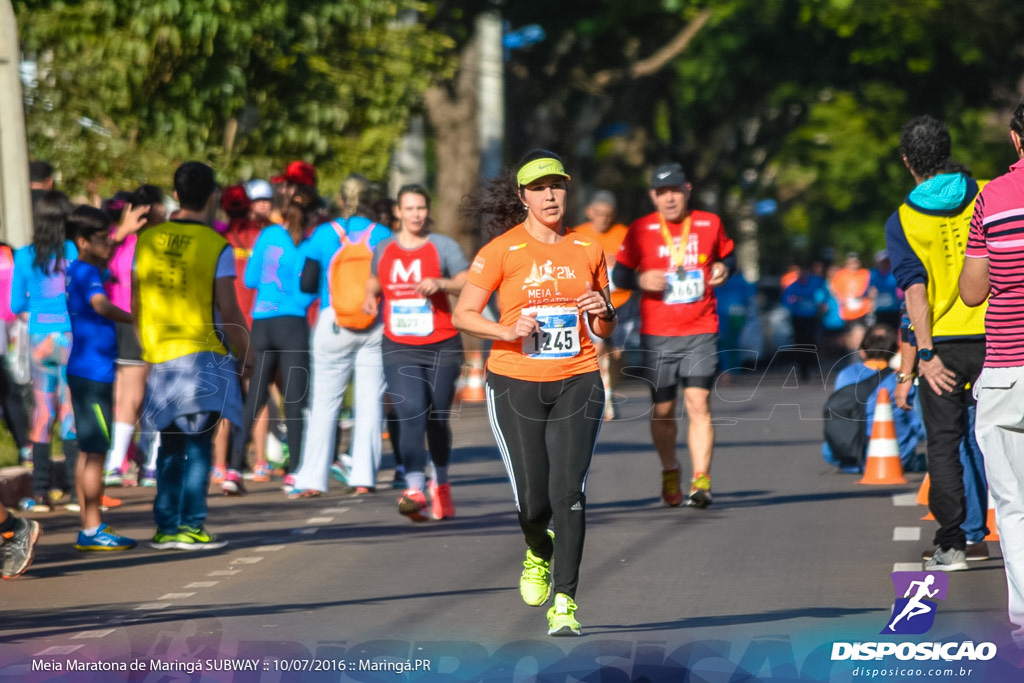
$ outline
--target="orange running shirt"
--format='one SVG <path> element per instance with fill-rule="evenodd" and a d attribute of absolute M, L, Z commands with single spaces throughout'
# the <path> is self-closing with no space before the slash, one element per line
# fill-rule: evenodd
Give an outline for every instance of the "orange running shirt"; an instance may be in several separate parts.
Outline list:
<path fill-rule="evenodd" d="M 601 245 L 605 255 L 607 267 L 610 271 L 614 266 L 618 251 L 628 231 L 628 227 L 623 224 L 614 224 L 602 234 L 593 229 L 592 223 L 588 221 L 573 228 L 573 232 L 595 240 Z M 610 297 L 612 305 L 617 308 L 626 303 L 631 295 L 631 290 L 618 290 L 610 283 L 611 291 Z"/>
<path fill-rule="evenodd" d="M 595 241 L 568 232 L 557 244 L 547 244 L 534 239 L 521 224 L 492 240 L 478 252 L 469 270 L 467 281 L 491 293 L 497 290 L 501 325 L 513 325 L 523 313 L 537 312 L 546 333 L 541 337 L 530 337 L 512 342 L 494 341 L 487 366 L 494 374 L 529 381 L 555 381 L 598 370 L 596 352 L 583 319 L 586 314 L 578 311 L 575 300 L 586 292 L 587 282 L 596 292 L 608 286 L 608 277 L 602 247 Z"/>
<path fill-rule="evenodd" d="M 700 211 L 691 211 L 689 215 L 691 225 L 682 265 L 687 279 L 692 279 L 695 287 L 678 301 L 673 301 L 670 292 L 642 292 L 640 308 L 642 334 L 662 336 L 683 336 L 718 332 L 719 327 L 714 289 L 706 284 L 711 276 L 711 264 L 733 253 L 735 243 L 726 235 L 718 215 Z M 616 258 L 620 264 L 639 273 L 648 270 L 661 270 L 675 276 L 677 269 L 672 262 L 671 250 L 662 232 L 660 213 L 654 212 L 633 222 Z M 666 222 L 666 226 L 676 249 L 682 247 L 683 223 Z"/>

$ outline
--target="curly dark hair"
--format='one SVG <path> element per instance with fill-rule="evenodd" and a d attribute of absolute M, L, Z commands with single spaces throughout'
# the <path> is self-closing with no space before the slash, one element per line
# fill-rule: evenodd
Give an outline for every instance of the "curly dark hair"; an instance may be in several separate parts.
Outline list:
<path fill-rule="evenodd" d="M 527 219 L 527 211 L 520 193 L 522 189 L 517 183 L 517 171 L 532 160 L 543 158 L 552 158 L 562 162 L 561 156 L 551 151 L 544 149 L 534 149 L 524 155 L 513 169 L 505 169 L 501 175 L 476 188 L 463 202 L 462 215 L 476 218 L 479 222 L 479 229 L 485 243 Z"/>
<path fill-rule="evenodd" d="M 970 175 L 967 167 L 951 159 L 951 137 L 945 124 L 930 116 L 924 115 L 911 120 L 902 127 L 899 145 L 899 152 L 904 157 L 911 171 L 924 178 L 929 178 L 937 174 L 958 172 Z"/>
<path fill-rule="evenodd" d="M 42 195 L 33 206 L 34 230 L 32 243 L 36 250 L 34 266 L 47 275 L 51 274 L 51 259 L 57 272 L 63 271 L 66 265 L 65 259 L 66 222 L 74 207 L 64 192 L 52 190 Z"/>
<path fill-rule="evenodd" d="M 527 211 L 518 193 L 514 171 L 506 168 L 501 175 L 491 179 L 476 188 L 462 200 L 461 214 L 477 221 L 480 234 L 484 244 L 525 220 Z"/>
<path fill-rule="evenodd" d="M 1015 132 L 1024 139 L 1024 99 L 1021 99 L 1014 110 L 1010 123 L 1010 129 Z"/>

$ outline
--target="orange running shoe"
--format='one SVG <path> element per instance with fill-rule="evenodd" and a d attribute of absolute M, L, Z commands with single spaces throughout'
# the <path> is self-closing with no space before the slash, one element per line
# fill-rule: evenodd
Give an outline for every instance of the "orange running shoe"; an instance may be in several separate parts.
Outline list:
<path fill-rule="evenodd" d="M 252 471 L 252 482 L 263 483 L 269 482 L 272 480 L 273 470 L 269 464 L 270 463 L 262 463 L 255 466 Z"/>
<path fill-rule="evenodd" d="M 101 496 L 101 503 L 100 503 L 102 507 L 113 508 L 118 507 L 122 505 L 122 500 L 105 495 Z"/>

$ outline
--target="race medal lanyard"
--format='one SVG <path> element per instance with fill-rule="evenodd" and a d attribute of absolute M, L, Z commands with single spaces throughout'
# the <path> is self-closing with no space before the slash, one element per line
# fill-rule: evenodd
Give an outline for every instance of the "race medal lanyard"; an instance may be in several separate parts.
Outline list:
<path fill-rule="evenodd" d="M 683 221 L 683 232 L 680 242 L 677 246 L 673 240 L 665 219 L 663 215 L 659 212 L 660 229 L 662 236 L 669 251 L 672 266 L 676 271 L 677 276 L 681 279 L 685 276 L 683 267 L 685 260 L 685 256 L 688 244 L 688 240 L 691 229 L 691 218 L 688 214 Z"/>
<path fill-rule="evenodd" d="M 670 304 L 686 304 L 698 302 L 704 298 L 705 292 L 704 272 L 702 268 L 690 271 L 686 270 L 684 266 L 689 237 L 691 229 L 691 218 L 688 214 L 683 222 L 683 233 L 678 246 L 674 243 L 666 222 L 663 216 L 659 213 L 661 233 L 669 252 L 672 268 L 667 274 L 667 291 L 664 297 L 664 302 Z"/>

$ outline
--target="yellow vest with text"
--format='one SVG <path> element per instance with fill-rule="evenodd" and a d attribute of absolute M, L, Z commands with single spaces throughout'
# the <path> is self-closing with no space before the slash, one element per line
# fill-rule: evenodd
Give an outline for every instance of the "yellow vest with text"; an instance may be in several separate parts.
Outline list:
<path fill-rule="evenodd" d="M 904 203 L 899 207 L 899 218 L 908 243 L 928 271 L 927 294 L 932 313 L 932 338 L 977 335 L 985 335 L 984 319 L 987 303 L 977 307 L 968 307 L 959 296 L 958 280 L 962 268 L 974 205 L 973 199 L 959 213 L 951 215 L 934 215 L 923 213 Z M 977 181 L 979 193 L 987 181 Z"/>
<path fill-rule="evenodd" d="M 214 285 L 217 263 L 227 241 L 210 227 L 198 223 L 170 221 L 141 231 L 137 242 L 134 265 L 137 280 L 138 322 L 143 361 L 159 363 L 204 351 L 226 354 L 227 350 L 216 330 L 214 320 Z"/>

